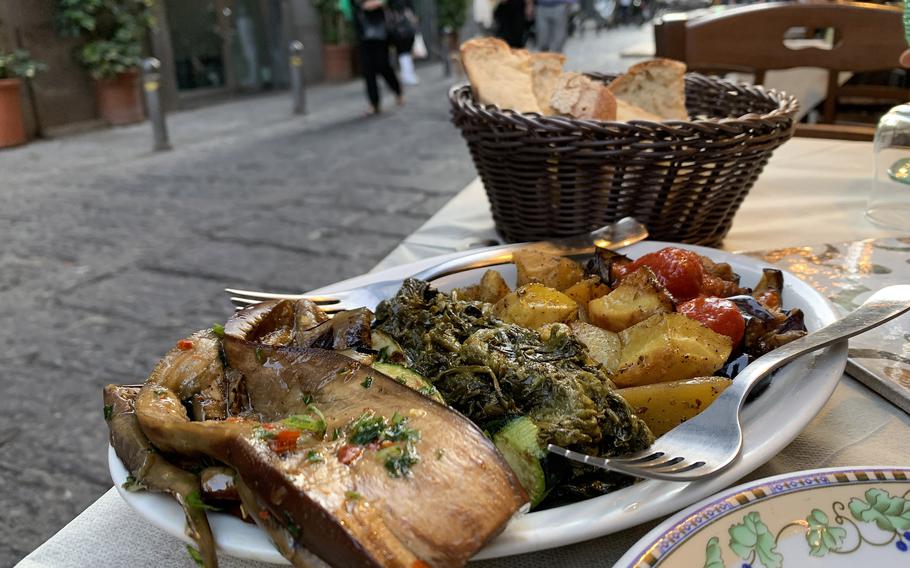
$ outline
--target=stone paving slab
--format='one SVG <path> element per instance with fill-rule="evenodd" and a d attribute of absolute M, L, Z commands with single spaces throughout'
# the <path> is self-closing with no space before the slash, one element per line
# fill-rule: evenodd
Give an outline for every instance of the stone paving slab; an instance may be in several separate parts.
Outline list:
<path fill-rule="evenodd" d="M 107 433 L 101 410 L 101 389 L 105 384 L 141 382 L 160 356 L 181 337 L 226 318 L 232 309 L 221 289 L 227 285 L 295 291 L 317 287 L 367 271 L 476 175 L 463 140 L 450 123 L 446 93 L 450 85 L 438 66 L 419 69 L 424 83 L 408 91 L 408 104 L 369 120 L 360 116 L 366 105 L 361 83 L 315 87 L 308 90 L 309 117 L 292 117 L 288 93 L 251 97 L 171 115 L 169 125 L 175 150 L 153 155 L 149 127 L 144 124 L 37 143 L 0 152 L 0 340 L 0 496 L 0 566 L 10 566 L 58 530 L 110 486 L 106 462 Z M 569 43 L 569 62 L 575 68 L 609 70 L 619 67 L 618 50 L 641 40 L 647 29 L 611 31 Z"/>

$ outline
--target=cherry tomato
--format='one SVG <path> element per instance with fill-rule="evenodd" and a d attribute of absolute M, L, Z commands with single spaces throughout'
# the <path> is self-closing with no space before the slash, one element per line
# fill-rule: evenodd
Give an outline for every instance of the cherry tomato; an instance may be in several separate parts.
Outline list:
<path fill-rule="evenodd" d="M 745 322 L 740 312 L 734 303 L 722 298 L 700 296 L 677 306 L 677 311 L 701 323 L 716 332 L 730 337 L 734 345 L 742 339 L 745 329 Z"/>
<path fill-rule="evenodd" d="M 347 444 L 340 447 L 336 455 L 336 456 L 341 463 L 347 465 L 353 462 L 363 454 L 363 448 L 355 445 Z"/>
<path fill-rule="evenodd" d="M 630 274 L 642 266 L 646 266 L 652 270 L 660 281 L 674 297 L 677 301 L 685 301 L 693 298 L 700 293 L 704 277 L 704 271 L 699 255 L 690 251 L 671 247 L 667 247 L 656 252 L 644 255 L 633 262 L 623 267 L 623 275 Z"/>

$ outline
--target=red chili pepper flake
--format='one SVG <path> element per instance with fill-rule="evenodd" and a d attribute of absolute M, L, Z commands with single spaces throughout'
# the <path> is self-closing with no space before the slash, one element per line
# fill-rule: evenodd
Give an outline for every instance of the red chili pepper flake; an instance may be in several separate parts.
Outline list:
<path fill-rule="evenodd" d="M 430 568 L 430 565 L 423 561 L 419 559 L 417 559 L 411 564 L 410 568 Z"/>
<path fill-rule="evenodd" d="M 258 513 L 259 518 L 263 520 L 268 520 L 270 517 L 270 513 L 266 510 L 260 510 Z"/>
<path fill-rule="evenodd" d="M 297 441 L 300 435 L 300 432 L 295 430 L 285 430 L 280 432 L 268 442 L 269 448 L 276 453 L 284 453 L 296 449 Z"/>
<path fill-rule="evenodd" d="M 181 339 L 176 344 L 177 348 L 183 351 L 191 350 L 194 346 L 194 341 L 186 339 Z"/>
<path fill-rule="evenodd" d="M 347 465 L 359 458 L 363 454 L 363 449 L 359 446 L 347 444 L 340 447 L 336 454 L 336 456 L 341 463 Z"/>

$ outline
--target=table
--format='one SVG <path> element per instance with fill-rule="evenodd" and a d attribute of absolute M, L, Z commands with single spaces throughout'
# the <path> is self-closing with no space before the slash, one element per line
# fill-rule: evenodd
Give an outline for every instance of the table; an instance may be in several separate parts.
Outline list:
<path fill-rule="evenodd" d="M 779 149 L 737 215 L 723 248 L 730 250 L 753 250 L 899 235 L 871 224 L 862 217 L 872 169 L 871 143 L 794 139 Z M 910 439 L 910 417 L 846 375 L 823 410 L 785 450 L 745 479 L 752 479 L 809 468 L 855 465 L 907 465 L 910 461 L 906 440 Z M 183 544 L 162 532 L 134 513 L 113 488 L 19 564 L 22 568 L 79 567 L 89 565 L 134 566 L 192 566 Z M 481 184 L 476 180 L 456 196 L 422 227 L 402 242 L 375 270 L 468 248 L 496 239 Z M 658 521 L 612 535 L 567 547 L 520 556 L 480 562 L 473 565 L 492 568 L 519 566 L 610 566 Z M 221 556 L 221 567 L 260 567 L 267 565 Z"/>

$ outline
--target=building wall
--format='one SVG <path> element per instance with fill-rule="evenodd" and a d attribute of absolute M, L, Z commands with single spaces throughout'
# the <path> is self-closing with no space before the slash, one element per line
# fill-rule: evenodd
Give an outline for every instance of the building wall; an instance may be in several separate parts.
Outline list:
<path fill-rule="evenodd" d="M 25 116 L 31 135 L 36 134 L 39 129 L 35 117 L 40 120 L 40 130 L 52 134 L 63 126 L 94 121 L 97 117 L 93 89 L 90 79 L 75 59 L 73 53 L 75 41 L 68 38 L 61 38 L 55 26 L 55 0 L 0 0 L 0 49 L 11 49 L 19 45 L 29 50 L 34 58 L 46 64 L 48 69 L 33 81 L 34 107 L 30 102 L 30 98 L 24 92 Z"/>

